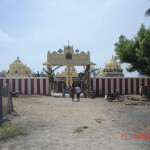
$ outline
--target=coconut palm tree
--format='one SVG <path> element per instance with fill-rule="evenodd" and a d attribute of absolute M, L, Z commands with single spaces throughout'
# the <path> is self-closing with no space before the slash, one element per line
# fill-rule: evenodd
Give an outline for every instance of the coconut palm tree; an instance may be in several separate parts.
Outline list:
<path fill-rule="evenodd" d="M 63 66 L 62 65 L 58 66 L 55 66 L 57 67 L 53 66 L 51 66 L 47 68 L 47 71 L 44 67 L 43 70 L 44 71 L 46 72 L 49 79 L 49 94 L 51 97 L 51 90 L 53 90 L 54 86 L 53 88 L 55 74 L 54 71 Z M 54 67 L 55 67 L 56 68 L 52 68 Z"/>

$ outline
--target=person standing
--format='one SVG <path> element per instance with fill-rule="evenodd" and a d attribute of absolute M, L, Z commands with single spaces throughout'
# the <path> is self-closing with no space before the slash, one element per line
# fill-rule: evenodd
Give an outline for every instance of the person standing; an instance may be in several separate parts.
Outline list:
<path fill-rule="evenodd" d="M 66 84 L 63 84 L 62 87 L 62 96 L 65 97 L 66 89 Z"/>
<path fill-rule="evenodd" d="M 77 85 L 75 89 L 76 90 L 77 100 L 80 101 L 80 97 L 81 89 L 79 85 Z"/>
<path fill-rule="evenodd" d="M 73 85 L 70 89 L 70 96 L 72 99 L 72 103 L 74 100 L 74 96 L 76 92 L 75 87 Z"/>
<path fill-rule="evenodd" d="M 143 93 L 143 84 L 141 84 L 139 91 L 139 92 L 142 97 Z"/>
<path fill-rule="evenodd" d="M 70 98 L 71 96 L 71 92 L 72 86 L 70 85 L 68 89 L 68 92 Z"/>

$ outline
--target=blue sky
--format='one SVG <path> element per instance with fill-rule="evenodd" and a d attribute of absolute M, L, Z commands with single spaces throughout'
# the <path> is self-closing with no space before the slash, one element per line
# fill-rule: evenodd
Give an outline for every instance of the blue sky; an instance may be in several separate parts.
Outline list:
<path fill-rule="evenodd" d="M 142 23 L 148 28 L 150 24 L 150 17 L 145 17 L 144 14 L 147 9 L 150 8 L 150 0 L 0 0 L 0 67 L 0 71 L 8 69 L 10 64 L 19 56 L 20 60 L 34 71 L 41 71 L 43 67 L 42 63 L 46 61 L 47 55 L 48 50 L 53 51 L 58 51 L 59 48 L 63 49 L 64 45 L 67 45 L 69 39 L 70 45 L 74 45 L 74 49 L 78 49 L 85 52 L 89 51 L 91 56 L 91 61 L 95 63 L 98 68 L 103 67 L 108 60 L 115 54 L 114 49 L 114 43 L 118 41 L 118 39 L 121 34 L 125 35 L 129 39 L 134 37 L 137 33 Z M 137 76 L 137 73 L 128 73 L 125 70 L 126 65 L 122 65 L 123 70 L 124 69 L 125 76 Z"/>

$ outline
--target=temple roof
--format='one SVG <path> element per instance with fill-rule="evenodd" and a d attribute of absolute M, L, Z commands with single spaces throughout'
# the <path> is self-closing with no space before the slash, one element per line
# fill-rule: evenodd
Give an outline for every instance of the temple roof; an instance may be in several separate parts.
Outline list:
<path fill-rule="evenodd" d="M 52 52 L 48 51 L 47 56 L 47 61 L 43 63 L 43 65 L 47 65 L 48 66 L 52 65 L 55 66 L 59 65 L 63 65 L 65 66 L 69 64 L 69 65 L 78 66 L 91 65 L 95 65 L 95 63 L 91 62 L 90 59 L 90 55 L 89 51 L 87 52 L 81 51 L 80 53 L 78 49 L 74 50 L 73 47 L 74 46 L 66 45 L 63 50 L 61 49 L 58 50 L 58 52 L 54 51 Z"/>
<path fill-rule="evenodd" d="M 68 71 L 67 73 L 67 68 L 66 66 L 65 71 L 60 72 L 62 73 L 57 73 L 56 76 L 56 78 L 65 77 L 66 79 L 67 75 Z M 70 68 L 70 72 L 72 77 L 78 77 L 78 75 L 77 71 L 76 71 L 74 66 L 71 66 Z"/>
<path fill-rule="evenodd" d="M 119 69 L 117 68 L 121 69 L 120 63 L 116 61 L 118 60 L 114 59 L 116 58 L 112 56 L 112 58 L 106 63 L 105 64 L 105 68 L 108 68 L 106 67 L 110 68 L 109 67 Z"/>
<path fill-rule="evenodd" d="M 121 66 L 119 62 L 116 61 L 118 60 L 114 59 L 116 58 L 112 56 L 112 57 L 109 61 L 105 63 L 105 67 L 104 68 L 100 68 L 100 76 L 107 76 L 111 77 L 122 76 L 123 77 L 124 76 L 123 71 L 123 69 L 121 69 Z"/>
<path fill-rule="evenodd" d="M 8 76 L 14 77 L 12 76 L 19 77 L 25 77 L 29 76 L 30 72 L 30 68 L 23 64 L 19 58 L 20 57 L 16 57 L 18 58 L 9 65 L 9 69 L 7 75 Z"/>

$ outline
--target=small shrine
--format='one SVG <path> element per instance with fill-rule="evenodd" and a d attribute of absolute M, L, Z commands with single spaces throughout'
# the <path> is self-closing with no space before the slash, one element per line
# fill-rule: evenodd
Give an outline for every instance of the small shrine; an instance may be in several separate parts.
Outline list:
<path fill-rule="evenodd" d="M 9 77 L 29 77 L 30 75 L 30 68 L 23 64 L 19 58 L 18 56 L 17 58 L 14 62 L 9 65 L 9 67 L 8 72 L 6 76 Z"/>
<path fill-rule="evenodd" d="M 74 81 L 78 80 L 78 75 L 77 71 L 76 71 L 74 66 L 70 66 L 70 76 L 73 78 L 70 78 L 70 82 L 72 83 Z M 60 72 L 62 73 L 57 73 L 56 76 L 55 80 L 57 81 L 64 80 L 66 77 L 67 79 L 68 69 L 66 66 L 65 71 Z M 66 82 L 68 82 L 67 80 Z"/>
<path fill-rule="evenodd" d="M 57 72 L 57 73 L 54 80 L 54 86 L 55 84 L 54 89 L 56 91 L 61 91 L 62 87 L 63 82 L 64 83 L 68 83 L 69 82 L 67 77 L 68 75 L 68 67 L 66 67 L 65 70 L 60 73 Z M 71 78 L 70 79 L 70 83 L 71 83 L 75 85 L 76 82 L 79 81 L 78 73 L 77 72 L 74 66 L 70 66 L 70 74 Z"/>
<path fill-rule="evenodd" d="M 124 77 L 123 70 L 122 68 L 121 70 L 121 66 L 119 62 L 116 61 L 118 60 L 114 59 L 116 58 L 112 56 L 112 57 L 106 64 L 105 62 L 105 67 L 104 68 L 100 68 L 100 76 L 105 77 Z"/>

